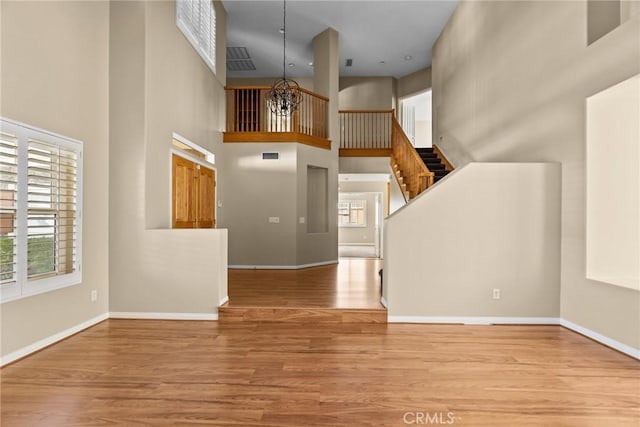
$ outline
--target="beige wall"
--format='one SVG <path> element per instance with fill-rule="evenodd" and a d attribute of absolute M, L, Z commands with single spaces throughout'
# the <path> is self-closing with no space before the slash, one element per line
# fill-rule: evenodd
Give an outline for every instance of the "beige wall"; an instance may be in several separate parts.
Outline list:
<path fill-rule="evenodd" d="M 409 96 L 418 94 L 432 88 L 432 71 L 431 67 L 427 67 L 427 68 L 419 70 L 406 76 L 399 78 L 397 82 L 397 97 L 400 99 Z"/>
<path fill-rule="evenodd" d="M 587 215 L 586 219 L 587 271 L 588 278 L 634 289 L 640 292 L 640 73 L 633 77 L 594 95 L 587 99 L 586 184 Z M 610 168 L 602 167 L 603 159 L 616 167 Z"/>
<path fill-rule="evenodd" d="M 84 141 L 83 198 L 83 282 L 78 285 L 7 303 L 1 305 L 1 352 L 3 356 L 94 318 L 109 311 L 108 193 L 109 189 L 109 68 L 109 6 L 107 2 L 1 2 L 1 116 Z M 90 292 L 97 289 L 99 301 L 90 303 Z"/>
<path fill-rule="evenodd" d="M 338 260 L 337 245 L 338 234 L 336 209 L 338 193 L 338 171 L 337 150 L 334 143 L 331 151 L 299 144 L 297 150 L 297 201 L 297 207 L 298 217 L 307 218 L 309 214 L 307 210 L 307 165 L 328 168 L 328 200 L 327 207 L 328 229 L 327 233 L 307 233 L 307 225 L 299 222 L 297 226 L 297 265 L 333 262 Z"/>
<path fill-rule="evenodd" d="M 387 219 L 385 226 L 384 296 L 387 300 L 390 319 L 398 321 L 407 316 L 432 317 L 527 317 L 558 318 L 560 311 L 560 193 L 561 173 L 559 164 L 529 163 L 471 163 L 456 171 Z M 493 288 L 501 289 L 501 299 L 493 300 Z"/>
<path fill-rule="evenodd" d="M 636 15 L 587 47 L 587 3 L 582 1 L 534 2 L 461 2 L 435 45 L 433 60 L 434 139 L 443 149 L 453 164 L 459 166 L 471 161 L 556 161 L 562 163 L 561 318 L 638 349 L 640 344 L 640 292 L 586 279 L 586 205 L 585 194 L 586 98 L 640 72 L 640 16 Z M 525 27 L 536 31 L 522 31 Z"/>
<path fill-rule="evenodd" d="M 233 266 L 292 266 L 297 264 L 296 256 L 297 236 L 297 143 L 240 143 L 226 145 L 221 178 L 229 189 L 221 200 L 223 205 L 219 210 L 219 226 L 229 230 L 229 264 Z M 262 160 L 262 152 L 277 152 L 281 157 L 277 160 Z M 269 223 L 269 217 L 279 217 L 279 223 Z"/>
<path fill-rule="evenodd" d="M 219 303 L 226 295 L 226 230 L 166 230 L 170 225 L 170 153 L 172 133 L 176 132 L 217 154 L 221 152 L 221 128 L 224 121 L 224 55 L 218 57 L 218 78 L 214 75 L 175 25 L 175 2 L 112 2 L 110 6 L 111 21 L 110 46 L 110 204 L 109 208 L 110 232 L 110 311 L 115 312 L 143 312 L 215 314 Z M 224 12 L 217 1 L 218 49 L 224 49 Z"/>
<path fill-rule="evenodd" d="M 393 77 L 341 77 L 339 80 L 339 109 L 344 110 L 354 109 L 357 110 L 367 109 L 380 110 L 388 110 L 394 108 L 395 98 L 394 85 L 394 81 Z"/>

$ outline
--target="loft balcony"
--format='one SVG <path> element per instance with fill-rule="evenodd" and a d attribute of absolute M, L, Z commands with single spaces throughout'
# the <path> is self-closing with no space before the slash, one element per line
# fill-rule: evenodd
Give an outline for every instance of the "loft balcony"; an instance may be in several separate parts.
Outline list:
<path fill-rule="evenodd" d="M 303 95 L 303 100 L 294 114 L 290 116 L 272 112 L 267 103 L 266 96 L 271 87 L 268 86 L 236 86 L 226 88 L 226 131 L 223 135 L 224 143 L 269 142 L 296 142 L 330 150 L 331 142 L 328 138 L 328 98 L 322 96 L 301 88 Z"/>

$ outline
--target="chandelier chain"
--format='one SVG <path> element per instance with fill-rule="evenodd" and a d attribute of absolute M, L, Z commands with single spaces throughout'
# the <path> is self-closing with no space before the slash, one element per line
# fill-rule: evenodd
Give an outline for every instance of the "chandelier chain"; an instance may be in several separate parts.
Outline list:
<path fill-rule="evenodd" d="M 287 79 L 286 78 L 286 0 L 283 0 L 284 5 L 283 6 L 283 78 Z"/>

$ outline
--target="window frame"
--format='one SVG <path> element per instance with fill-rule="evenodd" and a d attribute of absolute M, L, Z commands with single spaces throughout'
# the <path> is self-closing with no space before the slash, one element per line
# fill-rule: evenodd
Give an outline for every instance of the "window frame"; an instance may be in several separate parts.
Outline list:
<path fill-rule="evenodd" d="M 367 208 L 367 201 L 364 199 L 350 199 L 346 200 L 338 200 L 338 226 L 345 228 L 367 228 L 367 217 L 368 213 Z M 339 204 L 344 203 L 348 204 L 348 214 L 343 216 L 348 216 L 349 220 L 349 223 L 341 223 L 340 220 L 341 215 L 340 212 L 341 208 Z M 363 222 L 362 224 L 351 222 L 352 214 L 352 210 L 362 210 L 363 214 Z M 354 202 L 362 205 L 362 208 L 359 207 L 355 208 L 353 206 Z"/>
<path fill-rule="evenodd" d="M 16 137 L 18 146 L 17 166 L 18 164 L 16 206 L 16 244 L 15 248 L 16 264 L 16 282 L 0 286 L 0 304 L 79 284 L 82 282 L 82 241 L 83 219 L 82 213 L 83 199 L 83 142 L 29 125 L 5 118 L 0 118 L 0 130 Z M 76 247 L 75 267 L 72 272 L 65 274 L 47 274 L 30 278 L 28 276 L 28 182 L 28 152 L 30 139 L 36 140 L 75 152 L 77 156 L 76 161 L 75 243 Z M 60 210 L 54 209 L 56 213 Z"/>
<path fill-rule="evenodd" d="M 187 39 L 199 55 L 216 76 L 217 52 L 217 15 L 215 6 L 213 0 L 176 0 L 176 25 Z M 203 47 L 199 39 L 202 38 L 202 26 L 190 28 L 186 21 L 181 16 L 181 6 L 186 3 L 196 4 L 205 2 L 209 4 L 211 8 L 213 19 L 212 38 L 213 36 L 211 58 Z M 193 33 L 197 30 L 197 34 Z"/>

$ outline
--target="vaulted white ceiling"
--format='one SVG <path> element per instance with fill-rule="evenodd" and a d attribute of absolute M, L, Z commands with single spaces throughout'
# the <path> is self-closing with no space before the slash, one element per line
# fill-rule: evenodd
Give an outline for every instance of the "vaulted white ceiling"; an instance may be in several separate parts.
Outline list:
<path fill-rule="evenodd" d="M 295 77 L 311 77 L 314 69 L 309 64 L 313 59 L 312 38 L 330 26 L 340 33 L 340 76 L 390 76 L 401 77 L 431 65 L 431 48 L 457 5 L 456 0 L 437 1 L 421 0 L 406 1 L 400 0 L 373 1 L 368 0 L 335 1 L 287 0 L 287 75 Z M 283 1 L 267 1 L 224 0 L 223 4 L 227 12 L 227 47 L 246 47 L 256 68 L 254 71 L 228 71 L 228 77 L 274 77 L 282 74 L 282 34 L 278 31 L 282 26 Z M 353 59 L 353 66 L 345 67 L 345 61 L 349 58 Z"/>

